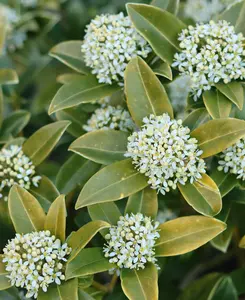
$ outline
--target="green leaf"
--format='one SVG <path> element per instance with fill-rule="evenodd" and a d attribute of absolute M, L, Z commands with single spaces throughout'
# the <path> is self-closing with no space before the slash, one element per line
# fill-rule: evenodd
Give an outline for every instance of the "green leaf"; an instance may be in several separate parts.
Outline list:
<path fill-rule="evenodd" d="M 94 276 L 92 275 L 87 275 L 89 276 L 79 277 L 78 280 L 78 288 L 80 289 L 84 289 L 92 285 L 93 280 Z"/>
<path fill-rule="evenodd" d="M 80 251 L 80 252 L 76 257 L 76 258 L 71 261 L 68 261 L 66 268 L 66 279 L 74 278 L 75 277 L 86 276 L 88 275 L 106 271 L 110 269 L 115 267 L 115 265 L 110 263 L 107 257 L 106 259 L 103 252 L 103 248 L 95 247 L 93 248 L 86 248 Z"/>
<path fill-rule="evenodd" d="M 241 110 L 243 109 L 244 99 L 244 93 L 242 84 L 238 82 L 231 82 L 227 84 L 215 84 L 216 88 L 230 100 Z"/>
<path fill-rule="evenodd" d="M 244 235 L 239 244 L 240 249 L 241 248 L 245 248 L 245 237 Z"/>
<path fill-rule="evenodd" d="M 1 13 L 0 30 L 0 56 L 4 54 L 3 53 L 5 49 L 5 42 L 7 30 L 8 22 L 6 19 L 6 15 L 4 18 L 3 16 L 7 13 L 4 10 L 3 6 L 2 8 L 0 8 L 1 10 L 0 15 Z"/>
<path fill-rule="evenodd" d="M 149 187 L 146 187 L 146 188 L 130 196 L 127 202 L 127 204 L 125 210 L 125 214 L 128 213 L 135 213 L 133 214 L 141 213 L 145 215 L 150 216 L 154 218 L 156 217 L 158 210 L 158 199 L 156 190 L 153 189 Z"/>
<path fill-rule="evenodd" d="M 49 178 L 45 176 L 42 176 L 41 180 L 39 182 L 38 187 L 36 187 L 32 186 L 30 190 L 31 193 L 36 197 L 43 208 L 46 212 L 47 212 L 52 202 L 59 196 L 59 192 L 55 186 Z"/>
<path fill-rule="evenodd" d="M 206 107 L 209 113 L 213 119 L 224 118 L 230 117 L 229 116 L 231 111 L 232 105 L 228 98 L 223 94 L 217 90 L 209 90 L 211 91 L 206 91 L 203 95 L 203 100 Z"/>
<path fill-rule="evenodd" d="M 7 85 L 17 84 L 19 81 L 18 76 L 16 72 L 17 71 L 15 71 L 11 69 L 2 69 L 4 68 L 0 69 L 0 85 L 2 85 L 9 84 Z"/>
<path fill-rule="evenodd" d="M 90 70 L 85 64 L 81 50 L 82 41 L 76 41 L 68 41 L 60 43 L 55 46 L 50 50 L 49 55 L 57 59 L 69 67 L 81 73 L 86 74 L 90 72 Z"/>
<path fill-rule="evenodd" d="M 63 242 L 65 241 L 66 223 L 66 206 L 65 199 L 64 195 L 60 195 L 51 205 L 48 212 L 45 222 L 45 229 L 50 231 L 52 235 L 56 235 L 54 236 L 59 239 Z"/>
<path fill-rule="evenodd" d="M 3 94 L 1 86 L 0 87 L 0 130 L 1 128 L 4 117 L 4 103 Z M 0 38 L 1 40 L 1 36 Z"/>
<path fill-rule="evenodd" d="M 241 138 L 245 136 L 245 121 L 232 118 L 228 118 L 226 119 L 217 119 L 206 122 L 208 123 L 203 124 L 197 128 L 191 133 L 191 137 L 198 139 L 198 147 L 203 150 L 202 159 L 216 154 L 222 151 L 238 141 Z"/>
<path fill-rule="evenodd" d="M 168 11 L 176 15 L 177 15 L 179 7 L 179 0 L 153 0 L 151 3 L 151 5 L 155 6 Z"/>
<path fill-rule="evenodd" d="M 19 185 L 14 185 L 11 189 L 9 194 L 8 203 L 9 213 L 15 229 L 17 233 L 26 234 L 24 233 L 29 233 L 33 231 L 38 231 L 43 230 L 44 226 L 45 218 L 45 214 L 41 206 L 37 200 L 28 192 L 24 189 L 18 186 Z"/>
<path fill-rule="evenodd" d="M 213 247 L 224 253 L 226 253 L 231 241 L 231 240 L 234 230 L 233 226 L 229 225 L 228 225 L 227 229 L 212 240 L 211 243 Z"/>
<path fill-rule="evenodd" d="M 158 300 L 158 273 L 156 267 L 152 263 L 148 263 L 145 269 L 136 270 L 134 269 L 121 269 L 121 284 L 125 295 L 131 300 Z"/>
<path fill-rule="evenodd" d="M 9 274 L 10 273 L 5 270 L 5 263 L 2 262 L 3 258 L 3 255 L 0 255 L 0 291 L 3 290 L 7 289 L 11 287 L 10 279 L 5 276 Z"/>
<path fill-rule="evenodd" d="M 127 4 L 127 8 L 128 14 L 137 30 L 149 43 L 155 52 L 162 60 L 167 62 L 168 64 L 172 64 L 174 54 L 180 50 L 179 45 L 178 36 L 185 27 L 186 29 L 186 25 L 176 17 L 170 13 L 153 6 L 142 4 Z"/>
<path fill-rule="evenodd" d="M 90 295 L 84 291 L 80 289 L 79 288 L 78 293 L 79 300 L 95 300 L 95 298 L 94 298 Z"/>
<path fill-rule="evenodd" d="M 156 75 L 161 76 L 170 80 L 172 80 L 173 76 L 172 77 L 172 72 L 171 67 L 167 63 L 160 60 L 159 60 L 151 66 L 153 71 Z"/>
<path fill-rule="evenodd" d="M 32 136 L 27 139 L 23 146 L 23 151 L 31 160 L 35 166 L 39 165 L 50 153 L 56 145 L 70 123 L 69 121 L 60 121 L 44 126 L 33 134 Z"/>
<path fill-rule="evenodd" d="M 214 181 L 206 174 L 202 174 L 202 178 L 196 181 L 192 184 L 187 182 L 185 185 L 178 184 L 179 189 L 181 193 L 189 205 L 190 205 L 198 212 L 204 215 L 208 216 L 212 216 L 217 215 L 220 211 L 222 207 L 222 201 L 220 193 L 218 188 Z"/>
<path fill-rule="evenodd" d="M 88 223 L 82 227 L 77 231 L 72 233 L 69 237 L 68 241 L 67 242 L 72 249 L 72 253 L 70 254 L 69 261 L 70 262 L 78 256 L 81 251 L 89 242 L 100 230 L 111 227 L 112 226 L 108 223 L 103 221 L 98 220 L 96 221 L 92 221 Z"/>
<path fill-rule="evenodd" d="M 109 203 L 104 203 L 92 205 L 88 207 L 88 211 L 90 216 L 92 220 L 102 220 L 112 225 L 116 225 L 121 215 L 120 211 L 117 206 L 114 202 L 107 202 Z M 104 236 L 107 234 L 108 230 L 102 230 L 100 233 Z"/>
<path fill-rule="evenodd" d="M 87 103 L 103 98 L 112 94 L 116 91 L 120 89 L 120 86 L 116 83 L 111 85 L 107 84 L 100 84 L 95 76 L 89 75 L 77 80 L 75 80 L 69 84 L 62 86 L 58 91 L 54 97 L 50 105 L 49 110 L 49 114 L 68 108 L 78 105 L 82 103 Z"/>
<path fill-rule="evenodd" d="M 110 130 L 99 130 L 92 132 L 87 133 L 76 140 L 70 145 L 69 150 L 74 152 L 84 157 L 97 163 L 107 165 L 115 162 L 121 160 L 125 159 L 124 155 L 127 150 L 127 143 L 129 134 L 126 132 L 109 129 Z"/>
<path fill-rule="evenodd" d="M 78 155 L 74 154 L 68 159 L 60 169 L 57 175 L 56 180 L 56 184 L 57 188 L 61 191 L 61 193 L 67 194 L 73 190 L 79 185 L 84 185 L 90 177 L 96 173 L 100 168 L 100 165 L 97 164 L 91 161 L 89 161 Z"/>
<path fill-rule="evenodd" d="M 140 127 L 143 123 L 143 118 L 151 114 L 156 115 L 160 115 L 164 113 L 168 113 L 173 118 L 173 109 L 169 100 L 166 92 L 163 86 L 159 80 L 149 66 L 139 57 L 134 57 L 129 63 L 126 69 L 125 74 L 125 90 L 127 101 L 128 108 L 136 124 Z"/>
<path fill-rule="evenodd" d="M 78 209 L 88 205 L 113 201 L 122 199 L 126 197 L 139 191 L 144 188 L 148 185 L 146 177 L 138 172 L 134 167 L 132 163 L 131 159 L 126 159 L 115 163 L 104 168 L 95 174 L 84 186 L 78 198 L 75 208 Z"/>
<path fill-rule="evenodd" d="M 218 286 L 212 299 L 213 300 L 221 300 L 219 299 L 226 300 L 238 300 L 238 297 L 236 289 L 233 283 L 231 278 L 228 276 L 224 276 L 222 279 L 222 280 Z"/>
<path fill-rule="evenodd" d="M 226 229 L 226 224 L 216 219 L 208 217 L 202 216 L 190 216 L 186 217 L 181 217 L 164 223 L 159 226 L 160 232 L 160 238 L 156 241 L 155 248 L 156 252 L 156 256 L 173 256 L 187 253 L 196 249 L 207 243 L 215 237 Z"/>
<path fill-rule="evenodd" d="M 22 300 L 19 296 L 19 292 L 17 288 L 13 287 L 11 287 L 6 290 L 4 290 L 0 291 L 0 299 L 7 300 Z"/>
<path fill-rule="evenodd" d="M 57 82 L 63 84 L 68 84 L 74 81 L 75 80 L 82 79 L 84 75 L 79 74 L 75 73 L 64 73 L 66 74 L 62 74 L 57 77 Z"/>
<path fill-rule="evenodd" d="M 210 120 L 210 118 L 208 114 L 206 109 L 204 108 L 198 108 L 193 111 L 187 116 L 183 122 L 183 125 L 188 127 L 190 130 L 194 130 L 196 128 L 200 125 Z"/>
<path fill-rule="evenodd" d="M 1 134 L 4 135 L 11 135 L 15 136 L 20 132 L 21 132 L 23 128 L 27 125 L 30 119 L 30 113 L 24 110 L 18 110 L 18 111 L 11 113 L 8 117 L 4 119 L 1 130 Z"/>
<path fill-rule="evenodd" d="M 230 173 L 224 173 L 223 171 L 219 171 L 216 169 L 211 175 L 212 179 L 214 180 L 218 187 L 222 197 L 223 197 L 231 191 L 238 183 L 236 176 Z"/>

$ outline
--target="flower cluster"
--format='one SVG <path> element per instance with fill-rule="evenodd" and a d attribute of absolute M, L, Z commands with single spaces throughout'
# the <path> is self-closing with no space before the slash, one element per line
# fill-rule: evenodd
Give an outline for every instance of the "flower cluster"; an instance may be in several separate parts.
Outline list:
<path fill-rule="evenodd" d="M 104 248 L 105 257 L 109 258 L 110 263 L 116 264 L 119 268 L 140 269 L 144 269 L 147 262 L 151 262 L 156 264 L 156 261 L 154 247 L 156 239 L 160 237 L 157 228 L 160 224 L 157 222 L 153 222 L 150 217 L 146 217 L 140 213 L 125 216 L 121 216 L 116 226 L 110 227 L 109 232 L 110 233 L 105 236 L 108 241 Z"/>
<path fill-rule="evenodd" d="M 87 123 L 88 124 L 83 126 L 83 129 L 88 132 L 97 130 L 102 129 L 112 129 L 125 131 L 132 132 L 135 128 L 135 126 L 132 120 L 128 111 L 119 106 L 115 107 L 111 106 L 106 106 L 108 107 L 100 108 L 96 109 L 94 113 L 88 121 Z"/>
<path fill-rule="evenodd" d="M 228 22 L 224 21 L 220 21 L 217 23 L 211 21 L 207 24 L 199 24 L 194 27 L 190 26 L 186 29 L 183 30 L 179 37 L 181 52 L 175 54 L 175 61 L 172 66 L 177 67 L 182 75 L 185 74 L 191 76 L 191 88 L 193 92 L 195 101 L 199 97 L 200 97 L 203 91 L 208 90 L 218 82 L 223 82 L 226 84 L 234 80 L 245 78 L 245 51 L 243 47 L 244 38 L 242 34 L 236 34 L 233 26 L 230 26 Z"/>
<path fill-rule="evenodd" d="M 123 12 L 116 15 L 109 15 L 109 14 L 98 16 L 87 26 L 86 34 L 81 49 L 84 56 L 85 62 L 88 67 L 92 68 L 92 73 L 97 75 L 97 77 L 100 83 L 106 83 L 111 84 L 116 81 L 122 84 L 125 69 L 130 59 L 138 55 L 146 58 L 151 51 L 151 50 L 144 38 L 139 35 L 133 26 L 131 20 L 123 15 Z"/>
<path fill-rule="evenodd" d="M 15 10 L 3 4 L 0 4 L 0 16 L 2 21 L 3 19 L 6 23 L 7 27 L 7 31 L 10 31 L 14 25 L 20 21 L 20 17 L 18 15 Z"/>
<path fill-rule="evenodd" d="M 4 198 L 4 200 L 7 200 L 7 196 L 10 188 L 15 184 L 17 184 L 26 189 L 30 189 L 31 185 L 37 186 L 41 178 L 40 176 L 35 176 L 35 167 L 30 159 L 23 153 L 22 148 L 16 145 L 12 145 L 8 148 L 3 148 L 0 152 L 0 198 Z"/>
<path fill-rule="evenodd" d="M 51 235 L 50 231 L 41 231 L 39 232 L 35 232 L 22 235 L 20 234 L 16 234 L 15 238 L 9 241 L 5 248 L 3 250 L 3 261 L 6 265 L 6 270 L 10 274 L 6 276 L 10 279 L 11 284 L 17 287 L 26 288 L 27 292 L 26 297 L 28 298 L 32 297 L 37 298 L 39 289 L 42 289 L 45 293 L 49 285 L 54 282 L 59 285 L 61 284 L 61 280 L 65 280 L 64 271 L 64 264 L 67 260 L 67 256 L 71 253 L 71 249 L 65 244 L 62 245 L 60 240 Z"/>
<path fill-rule="evenodd" d="M 198 149 L 197 140 L 189 135 L 190 131 L 188 127 L 184 127 L 181 120 L 171 120 L 168 114 L 164 114 L 160 116 L 151 115 L 143 119 L 144 126 L 143 124 L 141 131 L 133 133 L 128 139 L 128 144 L 126 156 L 131 157 L 138 170 L 149 178 L 148 182 L 154 190 L 155 188 L 163 194 L 170 191 L 170 188 L 175 189 L 178 183 L 184 185 L 188 180 L 192 183 L 202 177 L 202 173 L 205 173 L 205 164 L 204 160 L 200 158 L 202 151 Z"/>
<path fill-rule="evenodd" d="M 242 138 L 235 144 L 228 148 L 224 150 L 220 156 L 219 165 L 218 170 L 220 171 L 224 171 L 225 173 L 229 172 L 237 175 L 237 179 L 240 179 L 245 180 L 245 138 Z"/>

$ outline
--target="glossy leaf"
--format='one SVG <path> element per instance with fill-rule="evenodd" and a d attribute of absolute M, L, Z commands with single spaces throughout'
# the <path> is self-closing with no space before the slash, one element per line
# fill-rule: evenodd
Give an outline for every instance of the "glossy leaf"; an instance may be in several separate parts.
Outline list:
<path fill-rule="evenodd" d="M 3 290 L 7 289 L 11 287 L 10 279 L 5 276 L 9 274 L 10 273 L 5 270 L 5 265 L 2 261 L 4 256 L 0 255 L 0 291 Z"/>
<path fill-rule="evenodd" d="M 98 220 L 96 221 L 92 221 L 86 224 L 77 231 L 72 233 L 69 238 L 67 242 L 72 249 L 72 253 L 70 254 L 69 261 L 70 262 L 78 256 L 80 252 L 89 242 L 100 230 L 111 227 L 112 226 L 108 223 L 103 221 Z"/>
<path fill-rule="evenodd" d="M 203 95 L 203 100 L 206 107 L 209 113 L 212 117 L 214 119 L 221 118 L 225 118 L 229 117 L 231 111 L 232 105 L 228 98 L 223 94 L 217 90 L 216 91 L 210 90 L 211 91 L 206 91 Z"/>
<path fill-rule="evenodd" d="M 129 270 L 131 269 L 121 269 L 121 282 L 122 288 L 126 296 L 131 300 L 140 300 L 138 299 L 147 300 L 158 300 L 158 273 L 156 267 L 152 263 L 148 263 L 145 269 L 135 270 L 136 269 Z"/>
<path fill-rule="evenodd" d="M 204 158 L 217 154 L 222 151 L 238 141 L 241 138 L 245 136 L 245 121 L 231 118 L 226 119 L 217 119 L 206 122 L 208 123 L 203 124 L 191 132 L 191 136 L 198 140 L 198 146 L 204 153 L 200 156 Z"/>
<path fill-rule="evenodd" d="M 222 207 L 222 201 L 220 193 L 218 188 L 214 181 L 207 175 L 203 174 L 201 179 L 197 180 L 193 184 L 187 183 L 184 185 L 178 184 L 179 189 L 185 199 L 188 203 L 190 205 L 198 212 L 204 215 L 211 216 L 217 215 L 220 211 Z"/>
<path fill-rule="evenodd" d="M 183 125 L 188 127 L 190 130 L 194 130 L 196 128 L 200 125 L 210 120 L 210 118 L 208 114 L 206 109 L 204 108 L 198 108 L 193 111 L 184 119 L 183 124 Z"/>
<path fill-rule="evenodd" d="M 74 80 L 81 79 L 82 79 L 84 75 L 75 73 L 66 73 L 59 75 L 57 78 L 57 82 L 61 83 L 62 84 L 68 84 L 74 81 Z"/>
<path fill-rule="evenodd" d="M 212 240 L 211 243 L 213 247 L 224 253 L 226 253 L 231 241 L 231 240 L 234 230 L 233 226 L 229 225 L 231 226 L 228 225 L 227 229 Z"/>
<path fill-rule="evenodd" d="M 216 171 L 211 174 L 212 179 L 214 180 L 218 187 L 222 197 L 229 193 L 238 183 L 236 176 L 228 172 L 229 173 L 225 173 L 222 171 L 214 170 Z"/>
<path fill-rule="evenodd" d="M 217 89 L 223 94 L 231 101 L 241 110 L 242 110 L 244 102 L 244 93 L 243 88 L 241 83 L 237 82 L 230 82 L 232 83 L 224 84 L 216 84 Z"/>
<path fill-rule="evenodd" d="M 0 130 L 1 128 L 4 116 L 4 101 L 3 96 L 2 87 L 0 87 Z"/>
<path fill-rule="evenodd" d="M 17 71 L 15 71 L 11 69 L 5 69 L 1 68 L 0 71 L 0 85 L 9 84 L 7 85 L 17 84 L 19 81 L 18 76 L 16 72 Z"/>
<path fill-rule="evenodd" d="M 45 222 L 45 229 L 49 231 L 63 242 L 65 241 L 66 223 L 66 208 L 65 199 L 64 195 L 60 195 L 51 205 L 48 212 Z"/>
<path fill-rule="evenodd" d="M 78 41 L 73 40 L 75 41 L 68 41 L 60 43 L 52 48 L 49 53 L 49 55 L 57 59 L 69 67 L 75 70 L 84 74 L 88 74 L 90 70 L 86 66 L 84 62 L 82 52 L 81 54 L 81 49 L 82 41 Z"/>
<path fill-rule="evenodd" d="M 107 84 L 100 84 L 95 76 L 89 75 L 77 80 L 75 80 L 69 84 L 62 86 L 58 91 L 54 97 L 50 105 L 49 110 L 49 114 L 68 108 L 76 106 L 83 103 L 88 103 L 102 98 L 108 96 L 112 94 L 116 91 L 120 89 L 119 85 L 115 83 L 111 85 Z"/>
<path fill-rule="evenodd" d="M 139 57 L 134 57 L 129 63 L 126 69 L 125 74 L 125 90 L 127 101 L 128 108 L 131 114 L 133 119 L 138 126 L 141 126 L 143 123 L 143 118 L 151 114 L 156 115 L 160 115 L 164 113 L 168 113 L 173 118 L 173 109 L 169 100 L 166 92 L 163 86 L 149 66 Z"/>
<path fill-rule="evenodd" d="M 202 216 L 190 216 L 186 217 L 181 217 L 164 223 L 159 226 L 160 232 L 160 238 L 156 241 L 155 248 L 156 252 L 156 256 L 173 256 L 187 253 L 196 249 L 207 243 L 215 237 L 226 229 L 226 224 L 216 219 L 208 217 Z"/>
<path fill-rule="evenodd" d="M 138 212 L 143 214 L 147 216 L 156 217 L 158 210 L 158 199 L 156 190 L 153 189 L 149 187 L 146 187 L 146 188 L 130 196 L 127 202 L 127 204 L 125 210 L 125 214 L 128 213 L 132 213 L 137 214 Z"/>
<path fill-rule="evenodd" d="M 19 110 L 15 112 L 14 112 L 4 119 L 1 130 L 1 134 L 5 135 L 9 135 L 10 134 L 14 136 L 15 136 L 20 132 L 21 132 L 23 128 L 27 125 L 30 119 L 30 113 L 24 110 Z"/>
<path fill-rule="evenodd" d="M 146 177 L 138 172 L 134 167 L 130 158 L 122 161 L 117 162 L 104 168 L 91 177 L 89 181 L 85 184 L 78 198 L 75 208 L 78 209 L 88 205 L 113 201 L 121 199 L 126 197 L 139 191 L 144 188 L 148 185 Z"/>
<path fill-rule="evenodd" d="M 179 45 L 178 36 L 181 32 L 186 26 L 185 24 L 176 17 L 170 13 L 153 6 L 142 4 L 127 4 L 127 8 L 128 14 L 137 30 L 149 43 L 155 52 L 161 59 L 171 65 L 173 58 L 174 54 L 180 50 Z"/>
<path fill-rule="evenodd" d="M 90 295 L 84 291 L 80 289 L 78 291 L 78 296 L 79 298 L 77 299 L 82 300 L 97 300 L 94 298 Z"/>
<path fill-rule="evenodd" d="M 244 235 L 239 244 L 240 249 L 241 248 L 245 248 L 245 237 Z"/>
<path fill-rule="evenodd" d="M 94 276 L 92 275 L 87 275 L 89 276 L 79 277 L 78 280 L 78 288 L 80 289 L 84 289 L 92 285 L 93 280 Z"/>
<path fill-rule="evenodd" d="M 57 175 L 56 180 L 56 184 L 61 193 L 67 194 L 73 190 L 78 186 L 81 185 L 81 186 L 85 184 L 89 178 L 93 175 L 100 169 L 100 165 L 97 164 L 91 161 L 89 161 L 80 156 L 76 154 L 74 154 L 68 159 L 60 169 Z"/>
<path fill-rule="evenodd" d="M 76 257 L 76 258 L 71 261 L 68 261 L 66 269 L 66 279 L 71 279 L 69 278 L 84 276 L 101 272 L 106 271 L 114 267 L 114 265 L 110 263 L 107 257 L 106 259 L 103 252 L 103 248 L 93 247 L 95 248 L 86 248 L 80 251 L 80 252 Z"/>
<path fill-rule="evenodd" d="M 124 155 L 127 150 L 127 143 L 129 134 L 126 132 L 114 130 L 99 130 L 87 133 L 76 140 L 70 145 L 69 150 L 74 152 L 84 157 L 97 163 L 107 165 L 115 162 L 121 160 L 125 159 Z"/>
<path fill-rule="evenodd" d="M 29 233 L 33 231 L 38 231 L 43 230 L 44 226 L 45 218 L 45 214 L 41 206 L 37 200 L 29 192 L 15 184 L 11 189 L 9 195 L 8 201 L 9 213 L 15 229 L 17 233 L 26 234 L 24 233 Z"/>
<path fill-rule="evenodd" d="M 54 123 L 47 125 L 43 127 L 37 131 L 30 137 L 26 141 L 23 146 L 23 152 L 30 158 L 34 165 L 39 165 L 50 153 L 56 145 L 70 123 L 69 121 L 59 121 Z"/>
<path fill-rule="evenodd" d="M 176 15 L 177 15 L 179 6 L 179 0 L 153 0 L 151 3 L 151 5 L 155 6 L 168 11 Z"/>
<path fill-rule="evenodd" d="M 157 61 L 157 62 L 152 65 L 152 69 L 155 74 L 162 77 L 166 78 L 170 80 L 172 80 L 172 72 L 171 68 L 167 63 L 160 60 Z"/>

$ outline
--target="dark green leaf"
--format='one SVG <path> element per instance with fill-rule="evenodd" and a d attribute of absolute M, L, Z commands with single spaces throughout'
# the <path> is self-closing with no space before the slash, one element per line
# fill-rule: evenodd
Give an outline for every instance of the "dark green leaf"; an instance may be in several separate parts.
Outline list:
<path fill-rule="evenodd" d="M 15 112 L 14 112 L 4 119 L 1 130 L 1 134 L 4 135 L 11 135 L 15 136 L 20 132 L 21 132 L 23 128 L 27 125 L 30 119 L 30 113 L 24 110 L 19 110 Z"/>
<path fill-rule="evenodd" d="M 214 180 L 218 187 L 222 197 L 229 193 L 238 183 L 238 182 L 235 175 L 229 173 L 225 173 L 222 171 L 215 170 L 212 174 L 211 176 L 213 180 Z"/>
<path fill-rule="evenodd" d="M 224 84 L 216 84 L 217 89 L 236 105 L 240 110 L 242 110 L 244 102 L 244 93 L 242 84 L 238 82 L 230 82 L 232 83 Z"/>
<path fill-rule="evenodd" d="M 210 120 L 210 118 L 208 114 L 206 109 L 204 108 L 199 108 L 197 109 L 196 109 L 189 114 L 183 122 L 183 125 L 189 127 L 190 130 L 194 130 L 196 128 L 200 125 Z"/>

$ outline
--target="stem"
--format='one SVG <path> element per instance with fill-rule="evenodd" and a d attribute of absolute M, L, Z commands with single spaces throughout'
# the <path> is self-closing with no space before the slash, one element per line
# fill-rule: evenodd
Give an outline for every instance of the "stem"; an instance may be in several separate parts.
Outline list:
<path fill-rule="evenodd" d="M 108 293 L 108 288 L 105 286 L 96 281 L 93 281 L 92 286 L 93 286 L 97 289 L 105 293 Z"/>
<path fill-rule="evenodd" d="M 115 272 L 114 274 L 111 281 L 108 285 L 107 288 L 109 293 L 110 291 L 110 294 L 113 290 L 116 284 L 118 279 L 118 276 Z"/>

